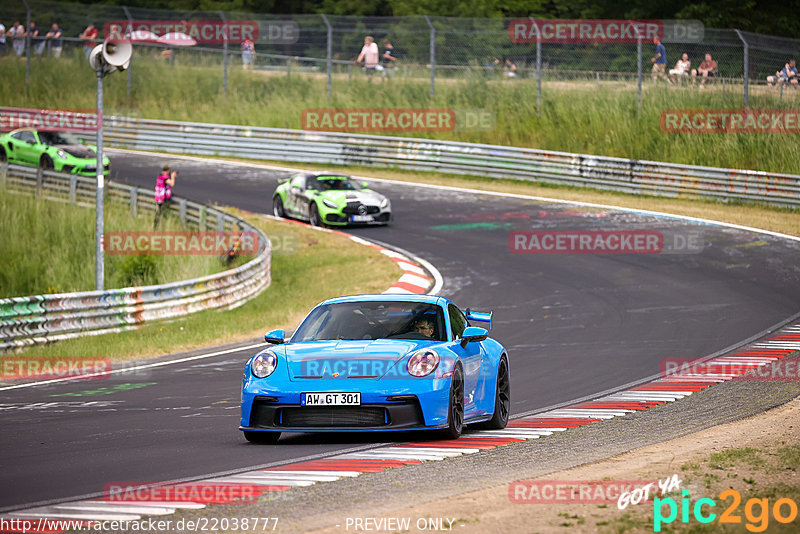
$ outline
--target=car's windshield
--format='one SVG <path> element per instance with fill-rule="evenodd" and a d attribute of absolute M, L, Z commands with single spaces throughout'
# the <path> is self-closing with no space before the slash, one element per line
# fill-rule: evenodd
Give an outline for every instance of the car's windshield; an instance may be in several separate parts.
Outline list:
<path fill-rule="evenodd" d="M 64 132 L 44 131 L 39 131 L 39 138 L 41 143 L 52 146 L 61 145 L 71 145 L 80 144 L 80 141 L 72 134 Z"/>
<path fill-rule="evenodd" d="M 320 177 L 309 179 L 308 185 L 308 189 L 314 189 L 322 191 L 337 190 L 355 190 L 356 188 L 349 178 L 342 176 L 323 176 L 325 177 Z"/>
<path fill-rule="evenodd" d="M 314 309 L 299 327 L 291 339 L 292 342 L 344 339 L 348 340 L 405 339 L 445 341 L 446 337 L 442 310 L 440 306 L 426 303 L 394 301 L 369 301 L 329 304 Z"/>

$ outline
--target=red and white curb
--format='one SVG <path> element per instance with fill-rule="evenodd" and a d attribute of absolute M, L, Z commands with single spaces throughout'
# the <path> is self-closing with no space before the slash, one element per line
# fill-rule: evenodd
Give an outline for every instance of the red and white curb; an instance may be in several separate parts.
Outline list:
<path fill-rule="evenodd" d="M 718 383 L 731 380 L 763 366 L 770 366 L 800 349 L 800 323 L 795 323 L 767 336 L 761 340 L 727 354 L 706 360 L 704 364 L 720 364 L 731 371 L 714 375 L 702 374 L 663 378 L 589 401 L 574 404 L 510 421 L 506 429 L 470 432 L 455 440 L 413 442 L 342 454 L 194 482 L 168 485 L 170 495 L 190 495 L 193 490 L 206 496 L 195 501 L 134 500 L 130 501 L 91 499 L 12 512 L 0 519 L 33 519 L 42 518 L 85 521 L 138 520 L 145 516 L 167 516 L 181 509 L 198 509 L 213 504 L 231 503 L 231 496 L 247 495 L 256 498 L 261 495 L 379 471 L 464 455 L 545 436 L 679 400 Z"/>
<path fill-rule="evenodd" d="M 298 224 L 304 227 L 319 231 L 333 233 L 347 238 L 356 243 L 376 249 L 394 261 L 404 273 L 393 286 L 382 293 L 388 294 L 437 294 L 443 286 L 443 280 L 439 272 L 432 264 L 405 251 L 392 250 L 366 239 L 355 236 L 339 230 L 320 227 L 311 226 L 299 221 L 267 215 L 267 217 L 280 221 Z"/>
<path fill-rule="evenodd" d="M 382 293 L 426 294 L 430 288 L 432 293 L 438 292 L 442 285 L 436 283 L 436 279 L 431 277 L 425 270 L 408 255 L 392 250 L 386 248 L 363 239 L 343 232 L 334 231 L 348 237 L 354 242 L 377 249 L 383 254 L 393 260 L 404 273 L 393 286 Z M 431 266 L 428 265 L 429 272 L 433 272 L 434 278 L 439 274 L 436 270 L 431 271 Z"/>

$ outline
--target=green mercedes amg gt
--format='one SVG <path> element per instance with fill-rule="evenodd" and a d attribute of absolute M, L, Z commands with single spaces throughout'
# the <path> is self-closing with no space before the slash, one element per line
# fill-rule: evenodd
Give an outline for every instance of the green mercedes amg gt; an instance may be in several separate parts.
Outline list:
<path fill-rule="evenodd" d="M 273 214 L 277 217 L 290 217 L 308 221 L 315 226 L 327 225 L 342 226 L 350 224 L 385 225 L 391 221 L 391 203 L 387 197 L 368 188 L 366 183 L 362 183 L 358 187 L 348 176 L 334 173 L 297 173 L 281 181 L 273 195 Z"/>
<path fill-rule="evenodd" d="M 22 128 L 0 135 L 0 161 L 32 166 L 85 176 L 97 176 L 96 168 L 97 162 L 95 146 L 85 144 L 72 134 L 64 132 L 40 131 L 30 128 Z M 108 175 L 110 170 L 109 158 L 104 156 L 104 175 Z"/>

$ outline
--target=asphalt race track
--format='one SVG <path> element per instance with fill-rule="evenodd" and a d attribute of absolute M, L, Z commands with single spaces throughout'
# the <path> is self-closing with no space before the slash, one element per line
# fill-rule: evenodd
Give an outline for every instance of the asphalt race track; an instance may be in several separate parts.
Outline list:
<path fill-rule="evenodd" d="M 494 336 L 510 349 L 512 373 L 512 414 L 524 413 L 606 390 L 655 374 L 664 358 L 698 358 L 721 350 L 782 322 L 800 310 L 800 243 L 745 231 L 609 209 L 587 208 L 531 200 L 376 182 L 373 187 L 391 198 L 395 217 L 392 226 L 347 230 L 354 234 L 403 248 L 434 264 L 445 278 L 442 293 L 465 307 L 495 310 Z M 237 429 L 241 370 L 252 349 L 191 362 L 160 367 L 101 381 L 83 381 L 0 391 L 0 448 L 3 452 L 0 509 L 20 508 L 28 504 L 101 492 L 107 483 L 177 480 L 402 439 L 398 434 L 289 436 L 276 447 L 248 445 Z M 114 179 L 150 189 L 165 160 L 181 171 L 175 193 L 197 201 L 222 203 L 257 212 L 271 212 L 271 196 L 281 173 L 252 167 L 111 152 Z M 508 245 L 513 230 L 614 230 L 660 230 L 671 236 L 702 236 L 703 250 L 680 251 L 670 254 L 513 254 Z"/>

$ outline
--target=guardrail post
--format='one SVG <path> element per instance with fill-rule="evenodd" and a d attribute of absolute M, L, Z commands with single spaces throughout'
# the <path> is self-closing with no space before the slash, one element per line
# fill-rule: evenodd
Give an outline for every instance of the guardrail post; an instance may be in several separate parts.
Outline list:
<path fill-rule="evenodd" d="M 0 184 L 4 189 L 7 185 L 8 163 L 7 161 L 0 163 Z"/>
<path fill-rule="evenodd" d="M 184 199 L 180 199 L 179 202 L 179 215 L 181 226 L 184 227 L 186 226 L 186 200 Z"/>
<path fill-rule="evenodd" d="M 223 213 L 217 210 L 215 214 L 216 216 L 217 228 L 217 232 L 224 232 L 224 228 L 225 222 Z"/>
<path fill-rule="evenodd" d="M 207 214 L 205 205 L 201 205 L 199 212 L 199 230 L 201 231 L 205 231 L 206 229 L 206 220 Z"/>
<path fill-rule="evenodd" d="M 43 168 L 39 167 L 36 172 L 36 186 L 35 195 L 38 199 L 41 195 L 43 184 Z"/>
<path fill-rule="evenodd" d="M 77 175 L 70 175 L 69 194 L 69 203 L 74 204 L 76 203 L 77 191 Z"/>
<path fill-rule="evenodd" d="M 134 187 L 129 190 L 130 194 L 130 209 L 132 218 L 136 220 L 137 214 L 138 188 Z"/>

